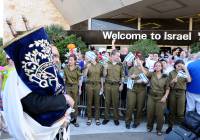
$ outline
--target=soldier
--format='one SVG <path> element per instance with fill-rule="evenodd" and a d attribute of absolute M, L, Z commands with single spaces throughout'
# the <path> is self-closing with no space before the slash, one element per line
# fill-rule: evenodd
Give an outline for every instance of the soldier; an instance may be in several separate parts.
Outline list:
<path fill-rule="evenodd" d="M 87 125 L 91 125 L 92 121 L 92 104 L 94 100 L 95 110 L 95 115 L 96 125 L 100 125 L 101 124 L 99 120 L 100 114 L 99 108 L 100 104 L 100 94 L 99 96 L 100 91 L 103 91 L 103 84 L 101 78 L 103 75 L 103 69 L 101 65 L 94 59 L 89 62 L 88 63 L 85 70 L 84 71 L 84 76 L 87 76 L 86 86 L 87 102 L 87 112 L 88 118 Z"/>
<path fill-rule="evenodd" d="M 119 90 L 120 92 L 123 88 L 123 70 L 122 65 L 123 64 L 119 63 L 119 58 L 118 54 L 116 50 L 113 50 L 111 53 L 111 62 L 109 62 L 105 65 L 104 66 L 103 71 L 103 75 L 105 78 L 105 118 L 102 123 L 104 125 L 108 123 L 109 121 L 109 116 L 110 102 L 112 101 L 114 117 L 114 121 L 115 125 L 119 125 L 119 116 L 118 112 L 119 100 Z"/>
<path fill-rule="evenodd" d="M 134 80 L 134 85 L 132 89 L 128 89 L 127 98 L 127 105 L 126 116 L 125 121 L 127 130 L 128 129 L 130 129 L 130 122 L 131 124 L 133 110 L 136 108 L 136 113 L 134 117 L 134 125 L 133 123 L 132 127 L 135 128 L 139 125 L 142 118 L 142 110 L 144 106 L 145 97 L 146 89 L 146 85 L 148 81 L 145 81 L 139 78 L 139 74 L 143 73 L 144 70 L 142 69 L 145 69 L 142 64 L 143 64 L 144 61 L 143 61 L 138 58 L 135 60 L 134 67 L 131 67 L 130 71 L 129 69 L 129 77 Z"/>
<path fill-rule="evenodd" d="M 180 123 L 184 122 L 183 121 L 185 108 L 185 94 L 186 86 L 187 82 L 191 82 L 191 78 L 189 73 L 187 69 L 187 67 L 185 67 L 183 60 L 177 60 L 174 65 L 175 70 L 174 70 L 169 74 L 169 78 L 171 82 L 170 83 L 170 87 L 169 102 L 169 111 L 170 109 L 168 129 L 166 131 L 167 134 L 171 131 L 174 123 L 175 117 L 177 117 L 177 121 Z"/>
<path fill-rule="evenodd" d="M 74 102 L 74 107 L 75 111 L 72 115 L 72 119 L 74 119 L 71 121 L 72 125 L 73 123 L 75 127 L 79 127 L 79 125 L 77 121 L 78 111 L 78 95 L 82 94 L 81 93 L 81 85 L 82 87 L 81 75 L 82 75 L 80 70 L 76 65 L 76 61 L 77 59 L 75 55 L 70 55 L 69 58 L 68 65 L 64 68 L 65 82 L 67 89 L 67 94 L 69 94 L 73 99 L 75 103 Z"/>
<path fill-rule="evenodd" d="M 158 61 L 157 61 L 154 66 L 154 72 L 147 73 L 148 78 L 149 76 L 150 82 L 150 94 L 148 95 L 147 106 L 147 128 L 148 132 L 151 132 L 153 128 L 154 116 L 156 116 L 157 126 L 156 131 L 157 129 L 157 134 L 158 136 L 162 135 L 162 133 L 161 131 L 163 126 L 164 120 L 164 112 L 167 96 L 168 98 L 169 90 L 169 81 L 168 76 L 162 73 L 163 69 L 162 62 Z"/>

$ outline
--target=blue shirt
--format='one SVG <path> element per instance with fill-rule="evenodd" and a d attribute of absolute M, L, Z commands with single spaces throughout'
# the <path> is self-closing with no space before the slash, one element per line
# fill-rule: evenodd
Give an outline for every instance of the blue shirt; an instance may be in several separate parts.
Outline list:
<path fill-rule="evenodd" d="M 200 59 L 195 61 L 194 61 L 188 64 L 188 69 L 192 80 L 191 82 L 187 84 L 187 91 L 195 94 L 199 94 L 200 96 Z"/>
<path fill-rule="evenodd" d="M 77 60 L 77 65 L 79 66 L 80 70 L 83 70 L 84 68 L 84 61 L 82 60 Z"/>

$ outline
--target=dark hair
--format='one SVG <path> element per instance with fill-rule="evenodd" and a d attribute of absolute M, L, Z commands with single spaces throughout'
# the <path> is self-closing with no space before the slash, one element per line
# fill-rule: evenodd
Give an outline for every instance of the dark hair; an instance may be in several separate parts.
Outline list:
<path fill-rule="evenodd" d="M 70 54 L 69 58 L 72 57 L 73 57 L 76 62 L 77 60 L 77 59 L 76 55 L 72 54 Z"/>
<path fill-rule="evenodd" d="M 95 49 L 94 45 L 93 47 L 92 45 L 90 48 L 91 51 L 94 51 Z"/>
<path fill-rule="evenodd" d="M 141 60 L 145 61 L 143 55 L 140 51 L 136 51 L 138 52 L 135 52 L 135 57 L 140 59 Z"/>
<path fill-rule="evenodd" d="M 111 57 L 113 55 L 115 55 L 119 52 L 117 50 L 113 50 L 111 53 Z"/>
<path fill-rule="evenodd" d="M 185 64 L 184 61 L 179 59 L 180 60 L 177 60 L 174 64 L 174 69 L 176 69 L 176 65 L 181 64 L 185 65 L 183 64 Z"/>
<path fill-rule="evenodd" d="M 164 62 L 168 63 L 167 62 L 167 60 L 162 58 L 163 59 L 159 59 L 159 61 Z"/>
<path fill-rule="evenodd" d="M 154 68 L 156 64 L 159 63 L 161 64 L 162 70 L 161 68 L 161 73 L 163 73 L 163 65 L 161 61 L 159 60 L 154 63 Z"/>

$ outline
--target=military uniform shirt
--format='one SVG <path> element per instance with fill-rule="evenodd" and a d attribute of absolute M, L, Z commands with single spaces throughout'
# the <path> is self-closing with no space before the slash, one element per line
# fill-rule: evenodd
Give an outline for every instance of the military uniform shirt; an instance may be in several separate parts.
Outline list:
<path fill-rule="evenodd" d="M 87 76 L 87 80 L 89 80 L 86 82 L 100 82 L 101 80 L 102 73 L 103 71 L 102 67 L 98 62 L 96 65 L 92 64 L 91 65 L 88 70 Z"/>
<path fill-rule="evenodd" d="M 108 67 L 107 72 L 106 81 L 119 82 L 120 82 L 122 77 L 124 76 L 123 71 L 123 67 L 121 63 L 116 63 L 118 64 L 114 65 L 110 62 L 108 62 Z"/>
<path fill-rule="evenodd" d="M 67 66 L 67 68 L 66 66 L 64 70 L 65 78 L 65 83 L 68 84 L 78 84 L 81 74 L 82 75 L 80 70 L 77 66 L 74 70 L 71 71 L 69 68 L 69 66 Z"/>
<path fill-rule="evenodd" d="M 169 90 L 169 80 L 168 76 L 163 74 L 160 79 L 158 79 L 156 73 L 154 72 L 149 72 L 147 75 L 147 76 L 150 80 L 150 85 L 151 93 L 158 93 L 160 95 L 161 93 L 161 97 L 164 93 L 165 95 L 165 92 L 168 88 Z"/>
<path fill-rule="evenodd" d="M 170 87 L 173 89 L 186 90 L 186 87 L 187 79 L 182 77 L 178 77 L 177 79 L 177 83 L 170 84 Z M 179 73 L 175 70 L 173 70 L 173 71 L 169 73 L 169 77 L 170 81 L 173 80 L 177 75 Z"/>
<path fill-rule="evenodd" d="M 137 76 L 137 77 L 132 80 L 139 80 L 140 79 L 138 75 L 141 73 L 143 73 L 143 71 L 137 67 L 131 67 L 129 70 L 129 76 L 131 76 L 133 74 Z M 135 86 L 136 84 L 139 89 L 139 87 L 143 87 L 146 85 L 143 83 L 135 83 L 133 87 L 133 90 L 136 90 L 136 86 Z"/>

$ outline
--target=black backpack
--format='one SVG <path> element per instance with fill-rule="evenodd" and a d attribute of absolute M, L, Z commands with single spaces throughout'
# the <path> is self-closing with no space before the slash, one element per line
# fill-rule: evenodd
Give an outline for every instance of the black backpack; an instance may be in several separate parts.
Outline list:
<path fill-rule="evenodd" d="M 184 126 L 188 128 L 190 130 L 195 133 L 199 136 L 200 136 L 200 116 L 197 112 L 191 111 L 192 112 L 187 112 L 185 115 L 184 122 Z"/>

